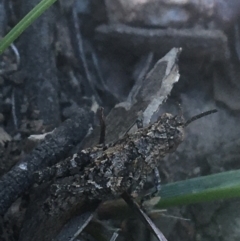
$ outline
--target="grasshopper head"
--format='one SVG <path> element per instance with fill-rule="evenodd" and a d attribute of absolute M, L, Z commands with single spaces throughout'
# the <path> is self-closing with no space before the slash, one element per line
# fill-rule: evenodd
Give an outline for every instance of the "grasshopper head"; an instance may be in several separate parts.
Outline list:
<path fill-rule="evenodd" d="M 179 144 L 183 141 L 184 137 L 184 127 L 185 121 L 183 117 L 184 116 L 173 116 L 172 114 L 166 113 L 160 117 L 158 121 L 159 125 L 163 127 L 165 131 L 167 140 L 167 145 L 168 143 L 167 149 L 168 147 L 168 152 L 172 152 L 176 150 Z"/>

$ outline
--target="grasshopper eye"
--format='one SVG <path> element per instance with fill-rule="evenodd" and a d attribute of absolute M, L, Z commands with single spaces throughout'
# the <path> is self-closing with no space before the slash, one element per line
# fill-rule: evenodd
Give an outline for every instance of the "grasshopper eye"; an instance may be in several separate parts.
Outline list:
<path fill-rule="evenodd" d="M 174 116 L 173 121 L 174 119 L 174 126 L 177 126 L 175 127 L 179 126 L 183 126 L 185 122 L 182 116 L 176 116 L 178 115 Z"/>
<path fill-rule="evenodd" d="M 181 127 L 176 127 L 169 138 L 168 139 L 169 151 L 171 152 L 175 151 L 179 144 L 183 141 L 184 137 L 184 132 L 182 123 L 181 122 Z"/>

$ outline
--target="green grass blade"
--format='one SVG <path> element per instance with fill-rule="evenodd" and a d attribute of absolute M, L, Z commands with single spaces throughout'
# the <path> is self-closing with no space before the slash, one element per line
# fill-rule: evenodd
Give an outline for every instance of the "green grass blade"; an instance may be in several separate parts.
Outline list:
<path fill-rule="evenodd" d="M 2 54 L 5 49 L 15 40 L 19 37 L 24 30 L 30 25 L 54 3 L 58 0 L 43 0 L 29 12 L 13 29 L 0 41 L 0 54 Z"/>
<path fill-rule="evenodd" d="M 236 197 L 240 197 L 240 169 L 235 171 L 230 171 L 212 175 L 190 179 L 189 180 L 177 182 L 169 184 L 163 185 L 160 193 L 161 199 L 155 208 L 167 208 L 165 207 L 184 205 L 201 202 L 211 201 Z"/>

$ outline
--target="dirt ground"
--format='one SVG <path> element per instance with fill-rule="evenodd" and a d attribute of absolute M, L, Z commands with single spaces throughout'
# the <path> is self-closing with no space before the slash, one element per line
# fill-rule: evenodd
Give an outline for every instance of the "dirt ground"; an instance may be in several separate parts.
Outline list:
<path fill-rule="evenodd" d="M 156 116 L 166 112 L 178 115 L 180 103 L 185 119 L 201 112 L 216 108 L 218 113 L 197 121 L 187 128 L 185 140 L 176 151 L 165 158 L 160 168 L 161 182 L 166 183 L 240 168 L 239 156 L 240 132 L 239 120 L 240 114 L 240 85 L 239 78 L 240 45 L 239 4 L 237 0 L 226 1 L 217 0 L 207 3 L 203 1 L 166 1 L 162 0 L 142 1 L 101 0 L 67 1 L 59 0 L 31 26 L 21 35 L 19 39 L 0 56 L 0 198 L 0 240 L 32 240 L 31 231 L 27 229 L 31 214 L 38 211 L 39 206 L 33 207 L 44 195 L 45 189 L 31 188 L 31 179 L 34 172 L 42 168 L 52 165 L 84 147 L 83 140 L 91 127 L 97 128 L 96 108 L 102 105 L 106 116 L 116 104 L 126 101 L 132 88 L 141 75 L 143 70 L 147 72 L 154 64 L 174 47 L 182 47 L 182 52 L 178 61 L 180 78 L 173 88 L 169 97 L 159 110 Z M 210 241 L 240 240 L 239 200 L 228 200 L 211 203 L 204 203 L 169 209 L 155 222 L 169 241 L 180 240 Z M 40 0 L 0 1 L 0 36 L 4 36 L 19 20 L 37 4 Z M 135 217 L 103 220 L 105 226 L 118 228 L 124 226 L 123 233 L 117 240 L 155 240 Z M 109 230 L 103 229 L 99 220 L 94 220 L 81 235 L 79 240 L 99 240 L 91 234 L 97 230 L 103 240 L 109 240 Z M 35 139 L 54 130 L 58 131 L 43 142 Z M 83 207 L 69 211 L 68 219 L 80 211 Z M 124 119 L 116 112 L 115 118 L 122 120 L 115 124 L 124 125 Z M 44 230 L 50 233 L 54 226 L 53 224 Z M 113 124 L 108 127 L 113 133 L 115 129 Z M 28 171 L 22 163 L 29 163 Z"/>

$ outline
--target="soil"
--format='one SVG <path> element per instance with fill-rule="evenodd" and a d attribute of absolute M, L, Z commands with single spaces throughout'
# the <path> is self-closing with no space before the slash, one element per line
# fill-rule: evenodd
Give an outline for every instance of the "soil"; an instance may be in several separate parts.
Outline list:
<path fill-rule="evenodd" d="M 6 50 L 0 58 L 0 196 L 5 197 L 0 200 L 0 239 L 5 241 L 10 240 L 24 240 L 23 236 L 31 239 L 30 230 L 22 229 L 29 216 L 30 207 L 35 200 L 44 194 L 30 185 L 32 176 L 35 171 L 58 162 L 85 146 L 83 140 L 91 128 L 97 126 L 96 110 L 98 106 L 103 106 L 106 117 L 115 105 L 126 100 L 143 68 L 150 53 L 153 55 L 150 68 L 161 58 L 174 47 L 184 47 L 179 62 L 180 80 L 175 85 L 167 101 L 161 107 L 157 115 L 166 112 L 178 114 L 180 104 L 186 119 L 196 114 L 217 107 L 218 113 L 197 121 L 187 128 L 185 140 L 176 151 L 165 159 L 160 170 L 162 182 L 166 183 L 240 168 L 239 159 L 240 154 L 239 149 L 240 86 L 238 81 L 239 69 L 239 15 L 233 11 L 234 6 L 233 1 L 227 5 L 233 17 L 227 22 L 221 12 L 222 2 L 218 0 L 218 15 L 212 16 L 211 21 L 202 13 L 197 13 L 204 19 L 200 23 L 191 16 L 191 24 L 181 21 L 167 27 L 151 26 L 135 19 L 121 22 L 111 22 L 110 16 L 114 16 L 116 9 L 107 1 L 86 0 L 79 3 L 72 1 L 58 1 L 26 30 L 13 45 Z M 169 241 L 178 240 L 217 240 L 239 240 L 239 217 L 238 212 L 239 200 L 228 200 L 169 209 L 165 215 L 157 219 L 156 223 Z M 0 36 L 4 36 L 19 20 L 37 4 L 40 0 L 8 1 L 0 0 Z M 125 217 L 125 222 L 114 219 L 107 220 L 110 227 L 122 225 L 125 234 L 118 239 L 155 240 L 136 218 Z M 94 220 L 80 237 L 84 240 L 98 240 L 90 235 L 97 227 L 98 221 Z M 191 8 L 193 17 L 197 8 Z M 50 133 L 45 137 L 40 134 Z M 179 217 L 171 219 L 171 215 Z M 114 132 L 114 126 L 109 129 Z"/>

